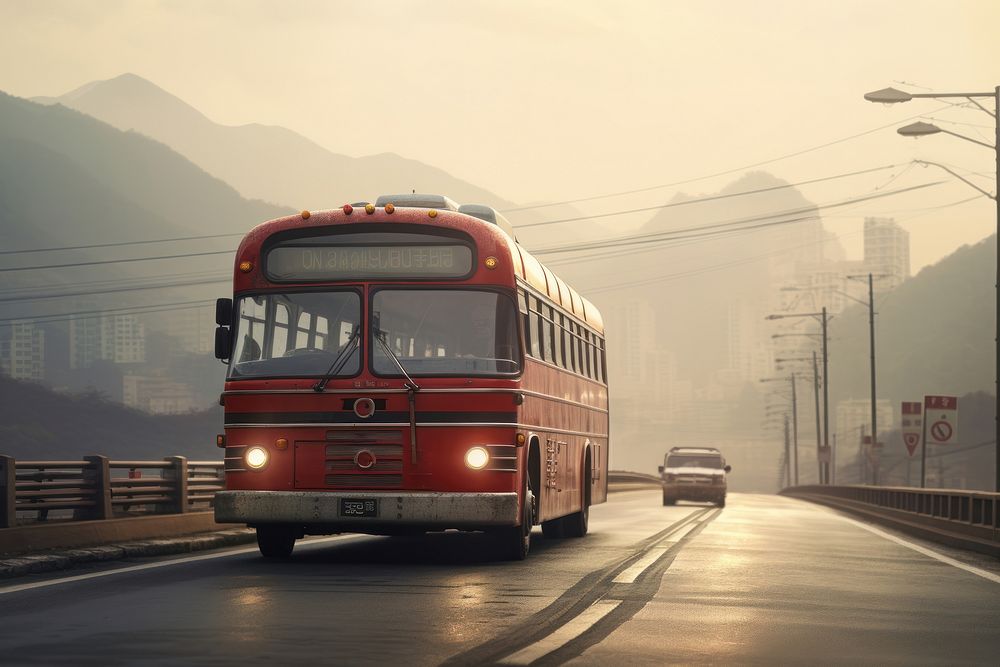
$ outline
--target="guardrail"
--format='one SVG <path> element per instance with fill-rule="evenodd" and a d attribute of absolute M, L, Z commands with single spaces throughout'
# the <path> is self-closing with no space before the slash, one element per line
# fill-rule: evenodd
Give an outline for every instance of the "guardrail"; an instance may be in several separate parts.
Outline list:
<path fill-rule="evenodd" d="M 799 497 L 887 521 L 902 529 L 919 533 L 925 537 L 1000 556 L 1000 493 L 980 491 L 945 489 L 923 489 L 903 487 L 845 486 L 819 486 L 790 487 L 781 491 L 782 495 Z"/>
<path fill-rule="evenodd" d="M 57 516 L 78 520 L 95 520 L 151 514 L 177 514 L 212 508 L 215 492 L 224 488 L 223 463 L 211 461 L 190 461 L 181 456 L 168 457 L 160 461 L 112 461 L 104 456 L 89 456 L 77 461 L 17 461 L 12 457 L 0 455 L 0 528 L 16 527 L 20 520 L 46 521 Z"/>
<path fill-rule="evenodd" d="M 151 514 L 175 514 L 213 507 L 214 493 L 224 489 L 223 462 L 189 461 L 183 456 L 168 457 L 160 461 L 112 461 L 104 456 L 89 456 L 73 461 L 21 461 L 0 454 L 0 528 L 10 528 L 31 520 L 43 522 L 53 518 L 80 520 L 97 520 Z M 621 487 L 660 486 L 659 476 L 625 471 L 609 471 L 608 482 Z"/>
<path fill-rule="evenodd" d="M 624 485 L 647 486 L 654 486 L 658 487 L 662 486 L 662 479 L 658 476 L 649 474 L 626 471 L 615 471 L 613 470 L 608 472 L 608 480 L 609 484 Z"/>

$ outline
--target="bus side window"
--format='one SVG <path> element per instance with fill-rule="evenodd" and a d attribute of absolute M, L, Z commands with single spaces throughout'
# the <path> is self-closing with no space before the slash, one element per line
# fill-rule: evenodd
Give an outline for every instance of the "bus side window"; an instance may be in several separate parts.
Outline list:
<path fill-rule="evenodd" d="M 560 363 L 559 346 L 556 340 L 556 330 L 555 315 L 552 311 L 552 306 L 542 306 L 542 311 L 545 315 L 542 323 L 545 328 L 544 334 L 545 338 L 542 351 L 545 356 L 545 361 L 558 366 Z"/>
<path fill-rule="evenodd" d="M 540 305 L 538 299 L 534 297 L 529 297 L 529 325 L 530 335 L 529 354 L 536 358 L 542 358 L 542 335 L 543 331 Z"/>
<path fill-rule="evenodd" d="M 600 345 L 600 350 L 599 352 L 601 368 L 602 378 L 603 376 L 603 382 L 608 383 L 608 378 L 606 358 L 605 342 L 602 338 Z"/>
<path fill-rule="evenodd" d="M 531 318 L 527 298 L 523 289 L 518 289 L 518 306 L 522 321 L 522 326 L 526 352 L 530 355 L 532 337 L 530 323 Z"/>
<path fill-rule="evenodd" d="M 559 314 L 560 329 L 561 333 L 563 358 L 565 362 L 565 366 L 568 370 L 575 371 L 575 357 L 570 333 L 567 320 L 564 315 Z"/>
<path fill-rule="evenodd" d="M 591 339 L 590 354 L 593 373 L 592 375 L 595 380 L 599 381 L 601 380 L 599 370 L 597 351 L 597 336 L 592 333 Z"/>
<path fill-rule="evenodd" d="M 548 316 L 551 323 L 551 338 L 554 357 L 553 362 L 557 365 L 564 368 L 566 367 L 562 348 L 562 333 L 556 315 L 551 307 L 546 307 Z"/>

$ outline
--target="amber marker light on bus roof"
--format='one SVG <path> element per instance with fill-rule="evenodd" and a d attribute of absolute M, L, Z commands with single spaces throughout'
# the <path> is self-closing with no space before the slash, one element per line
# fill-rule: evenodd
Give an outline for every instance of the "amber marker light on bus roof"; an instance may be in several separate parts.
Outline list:
<path fill-rule="evenodd" d="M 384 208 L 385 212 L 388 214 L 392 214 L 394 211 L 394 205 L 391 203 L 387 203 Z"/>
<path fill-rule="evenodd" d="M 278 438 L 275 442 L 276 449 L 281 450 L 286 450 L 288 446 L 288 440 L 285 438 Z"/>
<path fill-rule="evenodd" d="M 342 208 L 343 212 L 347 215 L 351 215 L 353 211 L 353 207 L 349 204 L 344 204 Z"/>
<path fill-rule="evenodd" d="M 429 217 L 433 218 L 437 217 L 438 212 L 434 209 L 430 209 L 428 212 Z"/>
<path fill-rule="evenodd" d="M 253 268 L 253 263 L 249 261 L 242 261 L 239 265 L 239 270 L 244 273 L 249 273 Z"/>
<path fill-rule="evenodd" d="M 491 256 L 484 259 L 484 264 L 486 268 L 491 270 L 496 268 L 498 264 L 498 261 L 496 257 Z"/>
<path fill-rule="evenodd" d="M 301 213 L 301 217 L 304 221 L 305 220 L 309 219 L 311 215 L 310 211 L 304 209 Z"/>
<path fill-rule="evenodd" d="M 365 210 L 367 214 L 373 214 L 375 211 L 375 206 L 370 203 L 365 205 Z"/>

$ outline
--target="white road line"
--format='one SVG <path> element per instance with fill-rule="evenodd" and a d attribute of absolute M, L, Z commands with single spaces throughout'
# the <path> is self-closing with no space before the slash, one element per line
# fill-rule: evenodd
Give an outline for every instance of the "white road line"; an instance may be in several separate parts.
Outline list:
<path fill-rule="evenodd" d="M 600 600 L 546 637 L 499 661 L 499 664 L 510 665 L 528 665 L 537 660 L 560 648 L 585 632 L 621 604 L 621 600 Z"/>
<path fill-rule="evenodd" d="M 612 583 L 620 584 L 624 583 L 631 584 L 649 567 L 657 561 L 663 554 L 701 523 L 696 520 L 684 526 L 660 540 L 657 544 L 664 544 L 669 546 L 657 546 L 650 549 L 644 557 L 622 572 L 614 579 Z"/>
<path fill-rule="evenodd" d="M 193 562 L 229 557 L 258 551 L 257 546 L 215 553 L 131 566 L 104 571 L 72 576 L 32 583 L 0 588 L 0 595 L 86 580 L 120 574 L 147 570 Z M 367 537 L 367 535 L 342 535 L 312 540 L 302 543 L 303 546 Z"/>
<path fill-rule="evenodd" d="M 613 581 L 613 583 L 620 584 L 631 584 L 649 567 L 661 557 L 670 547 L 656 547 L 649 550 L 646 555 L 631 566 L 619 574 Z"/>
<path fill-rule="evenodd" d="M 869 525 L 844 517 L 840 518 L 876 535 L 934 559 L 971 573 L 995 583 L 1000 583 L 1000 575 L 995 574 L 949 557 L 922 546 L 907 541 Z"/>

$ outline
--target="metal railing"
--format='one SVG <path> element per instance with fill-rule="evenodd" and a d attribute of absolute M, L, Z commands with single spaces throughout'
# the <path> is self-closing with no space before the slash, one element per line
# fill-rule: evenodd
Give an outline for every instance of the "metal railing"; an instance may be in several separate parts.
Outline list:
<path fill-rule="evenodd" d="M 945 489 L 926 489 L 904 487 L 846 486 L 819 485 L 791 487 L 781 491 L 782 495 L 797 496 L 820 501 L 828 499 L 892 519 L 912 523 L 928 530 L 965 536 L 996 545 L 1000 544 L 1000 493 L 980 491 Z"/>
<path fill-rule="evenodd" d="M 43 521 L 54 519 L 94 520 L 146 514 L 173 514 L 212 508 L 215 492 L 224 489 L 223 462 L 191 461 L 179 456 L 165 458 L 161 461 L 112 461 L 104 456 L 89 456 L 77 461 L 17 461 L 12 457 L 0 455 L 0 528 L 10 528 L 27 521 Z"/>

